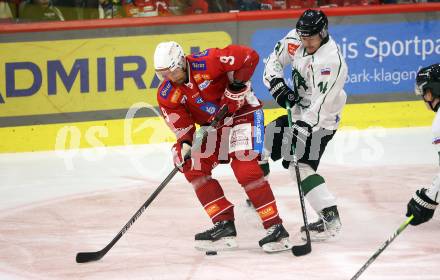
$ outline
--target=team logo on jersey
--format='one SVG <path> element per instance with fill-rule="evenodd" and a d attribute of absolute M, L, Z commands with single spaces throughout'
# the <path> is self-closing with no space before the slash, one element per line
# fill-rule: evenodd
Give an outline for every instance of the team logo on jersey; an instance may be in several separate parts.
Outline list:
<path fill-rule="evenodd" d="M 200 105 L 200 109 L 206 112 L 211 115 L 215 114 L 217 112 L 218 108 L 218 106 L 212 103 L 208 102 L 207 102 L 201 106 Z"/>
<path fill-rule="evenodd" d="M 194 70 L 205 70 L 207 69 L 206 65 L 206 61 L 204 60 L 201 61 L 191 62 L 191 69 Z"/>
<path fill-rule="evenodd" d="M 202 82 L 204 80 L 211 80 L 211 76 L 208 74 L 201 74 L 197 73 L 199 74 L 194 75 L 194 80 L 198 83 Z"/>
<path fill-rule="evenodd" d="M 201 91 L 202 91 L 207 88 L 212 81 L 213 80 L 205 80 L 205 81 L 198 85 L 198 86 L 200 90 Z"/>
<path fill-rule="evenodd" d="M 299 46 L 299 45 L 291 43 L 288 43 L 288 50 L 289 54 L 293 56 L 298 48 Z"/>
<path fill-rule="evenodd" d="M 171 81 L 167 81 L 160 92 L 160 96 L 165 99 L 167 99 L 168 96 L 171 91 L 172 87 L 171 83 L 169 82 Z"/>
<path fill-rule="evenodd" d="M 200 104 L 204 102 L 202 98 L 203 97 L 198 96 L 200 97 L 197 97 L 195 101 L 196 101 L 196 104 Z"/>
<path fill-rule="evenodd" d="M 196 54 L 191 55 L 195 58 L 198 58 L 207 56 L 209 54 L 209 50 L 205 50 L 205 51 L 200 52 Z"/>
<path fill-rule="evenodd" d="M 330 67 L 326 67 L 326 68 L 321 69 L 321 75 L 330 75 L 331 71 Z"/>
<path fill-rule="evenodd" d="M 181 95 L 181 93 L 180 89 L 176 89 L 172 96 L 170 100 L 173 103 L 178 103 L 178 101 Z"/>

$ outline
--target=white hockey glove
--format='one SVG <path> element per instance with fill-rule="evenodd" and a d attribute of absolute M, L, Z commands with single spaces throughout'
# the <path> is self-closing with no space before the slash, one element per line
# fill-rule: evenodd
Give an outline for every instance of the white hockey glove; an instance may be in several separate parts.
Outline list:
<path fill-rule="evenodd" d="M 192 169 L 192 160 L 193 159 L 189 158 L 185 160 L 185 157 L 187 154 L 191 149 L 191 145 L 185 142 L 182 143 L 178 142 L 172 146 L 172 152 L 174 165 L 180 169 L 178 170 L 184 173 Z"/>

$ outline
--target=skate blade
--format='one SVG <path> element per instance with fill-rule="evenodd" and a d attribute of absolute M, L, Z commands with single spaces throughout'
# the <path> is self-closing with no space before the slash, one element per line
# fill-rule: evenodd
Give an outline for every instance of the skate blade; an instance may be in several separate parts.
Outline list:
<path fill-rule="evenodd" d="M 237 245 L 236 237 L 224 237 L 216 241 L 202 240 L 196 240 L 195 243 L 195 249 L 199 250 L 200 251 L 223 251 L 232 250 L 236 248 L 238 248 L 238 243 Z"/>
<path fill-rule="evenodd" d="M 291 249 L 293 245 L 290 242 L 289 238 L 282 238 L 280 241 L 276 242 L 272 242 L 264 244 L 262 247 L 263 250 L 268 253 L 272 253 L 284 251 L 289 250 Z"/>
<path fill-rule="evenodd" d="M 313 242 L 323 242 L 331 240 L 336 240 L 338 235 L 338 232 L 340 231 L 332 232 L 325 231 L 325 232 L 318 233 L 310 232 L 310 240 Z M 303 241 L 307 241 L 307 238 L 305 232 L 301 232 L 301 238 Z"/>

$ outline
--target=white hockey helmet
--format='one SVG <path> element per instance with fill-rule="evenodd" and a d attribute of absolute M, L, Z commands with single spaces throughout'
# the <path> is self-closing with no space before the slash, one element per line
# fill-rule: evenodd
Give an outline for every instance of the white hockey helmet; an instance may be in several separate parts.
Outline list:
<path fill-rule="evenodd" d="M 156 71 L 159 70 L 170 69 L 168 70 L 173 71 L 178 68 L 185 69 L 185 57 L 184 52 L 181 46 L 177 43 L 173 41 L 168 42 L 163 42 L 158 44 L 155 51 L 154 56 L 154 66 Z"/>

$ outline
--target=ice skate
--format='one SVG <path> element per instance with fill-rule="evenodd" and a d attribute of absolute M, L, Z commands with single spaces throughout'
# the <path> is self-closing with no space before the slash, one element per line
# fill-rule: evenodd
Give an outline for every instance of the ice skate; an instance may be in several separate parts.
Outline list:
<path fill-rule="evenodd" d="M 311 241 L 318 242 L 327 240 L 333 238 L 337 235 L 341 228 L 341 224 L 337 208 L 336 206 L 330 206 L 332 207 L 325 208 L 319 213 L 320 217 L 318 221 L 309 224 L 309 229 Z M 304 241 L 306 240 L 305 226 L 301 226 L 301 236 Z"/>
<path fill-rule="evenodd" d="M 206 231 L 199 233 L 195 235 L 195 249 L 203 251 L 219 251 L 230 250 L 238 247 L 236 240 L 236 231 L 235 226 L 233 221 L 221 221 L 214 224 L 214 227 Z"/>
<path fill-rule="evenodd" d="M 269 253 L 283 251 L 291 249 L 292 246 L 289 240 L 289 234 L 285 229 L 282 224 L 276 224 L 269 228 L 265 237 L 259 241 L 259 245 L 264 251 Z"/>

